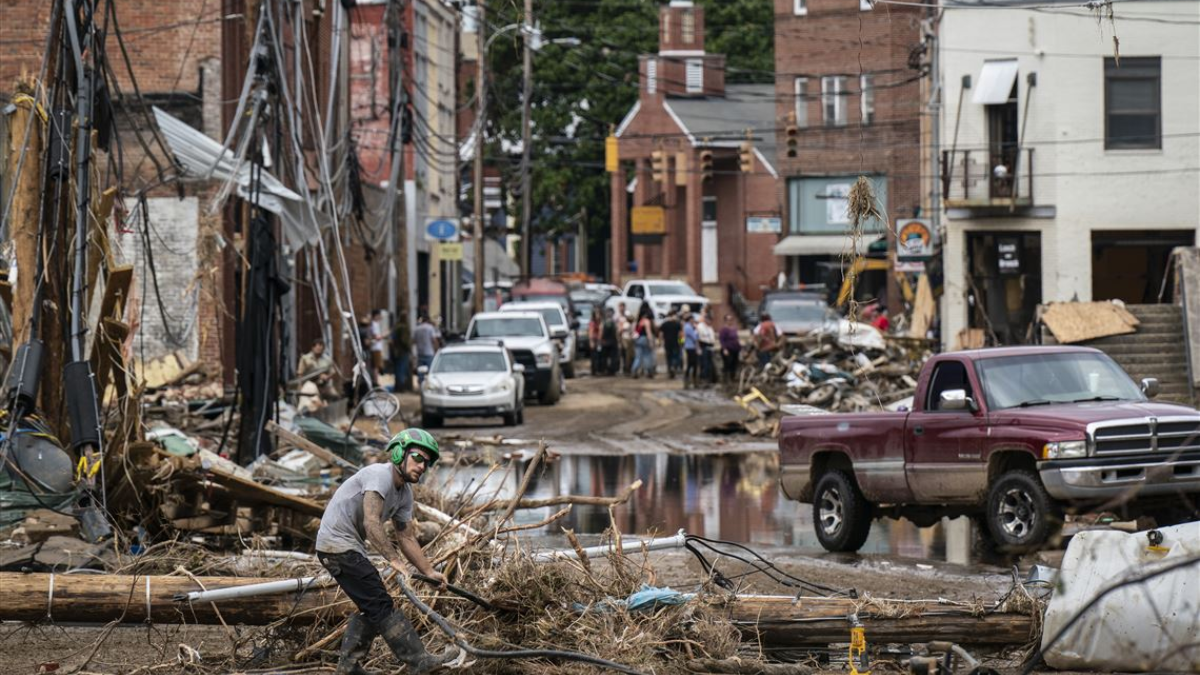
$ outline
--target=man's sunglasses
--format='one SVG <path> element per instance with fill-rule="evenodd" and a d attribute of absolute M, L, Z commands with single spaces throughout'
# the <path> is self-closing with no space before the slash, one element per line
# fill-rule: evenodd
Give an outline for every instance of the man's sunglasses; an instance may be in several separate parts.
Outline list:
<path fill-rule="evenodd" d="M 430 467 L 434 464 L 435 460 L 427 457 L 416 452 L 409 452 L 408 455 L 411 459 L 419 465 Z"/>

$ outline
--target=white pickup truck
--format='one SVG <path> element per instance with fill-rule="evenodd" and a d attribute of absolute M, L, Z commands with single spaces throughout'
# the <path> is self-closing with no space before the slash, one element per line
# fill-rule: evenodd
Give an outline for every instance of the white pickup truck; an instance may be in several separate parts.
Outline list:
<path fill-rule="evenodd" d="M 643 303 L 648 303 L 653 313 L 656 324 L 661 323 L 672 310 L 681 315 L 685 308 L 693 313 L 702 310 L 709 304 L 708 299 L 698 294 L 685 282 L 667 279 L 635 279 L 627 282 L 621 295 L 612 296 L 605 301 L 605 308 L 618 312 L 620 304 L 624 303 L 626 315 L 636 316 L 640 310 Z"/>

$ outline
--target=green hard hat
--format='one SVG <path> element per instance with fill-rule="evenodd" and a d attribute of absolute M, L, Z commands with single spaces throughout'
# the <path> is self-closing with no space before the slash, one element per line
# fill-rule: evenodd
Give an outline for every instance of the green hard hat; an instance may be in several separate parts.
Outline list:
<path fill-rule="evenodd" d="M 398 465 L 402 464 L 410 448 L 414 447 L 422 449 L 428 453 L 432 464 L 440 458 L 439 446 L 435 438 L 428 432 L 416 427 L 403 430 L 394 436 L 388 443 L 387 450 L 392 463 Z"/>

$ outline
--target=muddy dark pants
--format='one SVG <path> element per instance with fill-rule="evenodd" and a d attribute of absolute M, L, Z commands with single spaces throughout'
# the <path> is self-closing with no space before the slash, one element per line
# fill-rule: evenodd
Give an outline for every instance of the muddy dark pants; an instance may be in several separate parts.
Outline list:
<path fill-rule="evenodd" d="M 394 603 L 375 567 L 360 553 L 352 551 L 337 554 L 318 552 L 318 559 L 346 594 L 355 604 L 364 615 L 373 628 L 380 630 L 386 619 L 395 611 Z"/>

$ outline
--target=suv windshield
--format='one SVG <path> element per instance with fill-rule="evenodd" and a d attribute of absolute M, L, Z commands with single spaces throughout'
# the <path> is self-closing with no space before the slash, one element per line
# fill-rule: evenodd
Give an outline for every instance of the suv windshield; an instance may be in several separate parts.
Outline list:
<path fill-rule="evenodd" d="M 545 337 L 542 327 L 542 322 L 534 318 L 515 317 L 511 318 L 494 318 L 480 319 L 475 321 L 468 338 L 537 337 Z"/>
<path fill-rule="evenodd" d="M 443 352 L 439 354 L 432 367 L 430 372 L 439 373 L 505 372 L 507 370 L 504 357 L 500 352 L 482 351 L 463 351 L 461 352 Z"/>
<path fill-rule="evenodd" d="M 696 296 L 695 291 L 686 284 L 675 282 L 656 283 L 647 284 L 651 295 L 681 295 Z"/>
<path fill-rule="evenodd" d="M 765 310 L 777 322 L 792 322 L 819 323 L 826 318 L 828 307 L 824 302 L 812 300 L 776 300 L 767 302 Z"/>
<path fill-rule="evenodd" d="M 992 410 L 1036 405 L 1104 400 L 1145 400 L 1139 388 L 1119 366 L 1105 355 L 1092 353 L 1056 353 L 980 359 L 975 363 L 989 406 Z"/>
<path fill-rule="evenodd" d="M 528 308 L 522 307 L 519 311 L 537 312 L 541 314 L 546 323 L 550 328 L 563 327 L 566 325 L 562 312 L 556 308 Z"/>

